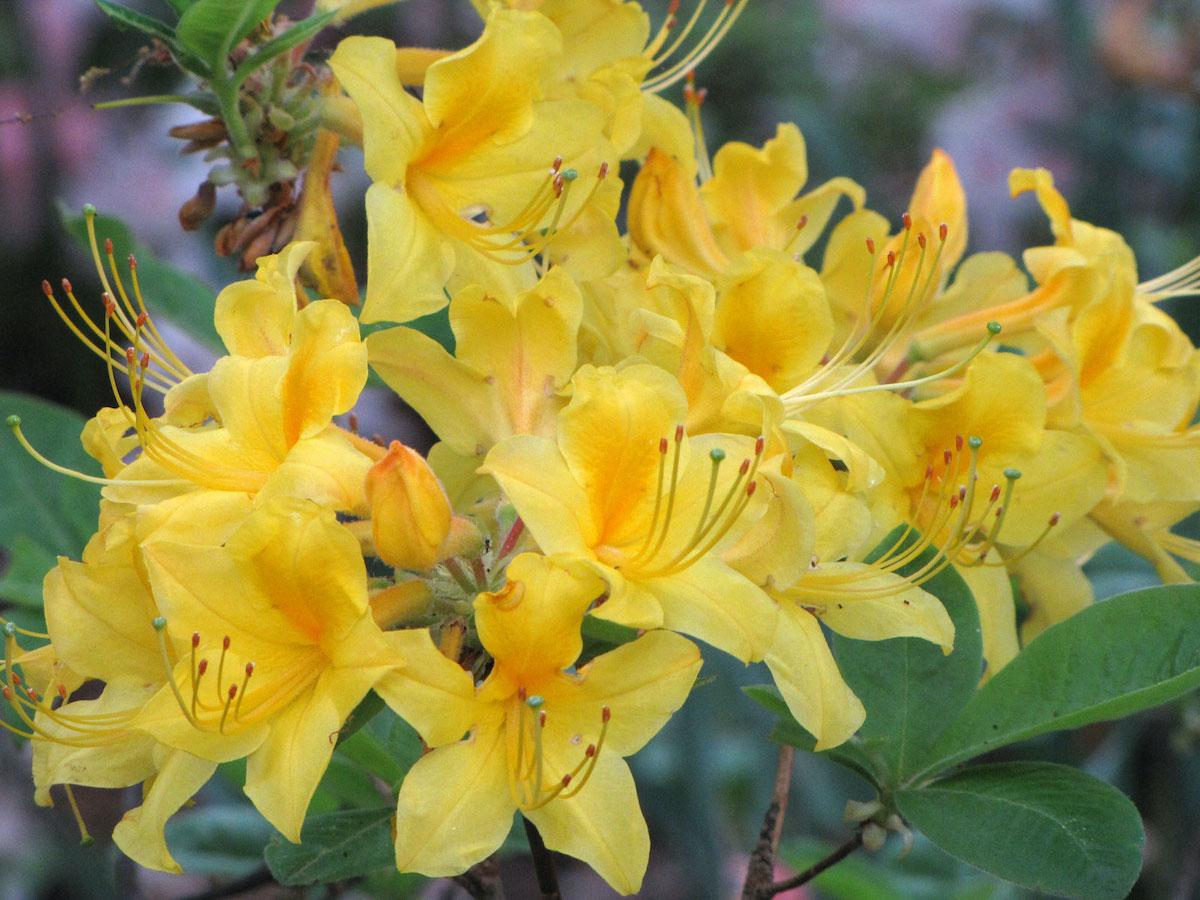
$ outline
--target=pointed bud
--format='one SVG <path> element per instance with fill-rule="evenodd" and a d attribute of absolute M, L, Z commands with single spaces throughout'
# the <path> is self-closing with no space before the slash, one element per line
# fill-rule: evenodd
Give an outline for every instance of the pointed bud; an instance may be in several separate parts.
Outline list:
<path fill-rule="evenodd" d="M 380 558 L 394 567 L 422 571 L 430 569 L 443 558 L 440 551 L 451 529 L 452 512 L 449 501 L 438 479 L 421 456 L 399 442 L 393 441 L 383 458 L 372 467 L 367 476 L 365 489 L 372 516 L 372 527 L 376 550 Z"/>

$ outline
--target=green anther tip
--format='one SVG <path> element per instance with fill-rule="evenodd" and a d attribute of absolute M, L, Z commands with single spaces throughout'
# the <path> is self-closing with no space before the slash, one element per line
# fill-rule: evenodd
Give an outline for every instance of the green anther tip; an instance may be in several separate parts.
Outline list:
<path fill-rule="evenodd" d="M 80 839 L 80 846 L 84 848 L 88 848 L 93 846 L 95 842 L 93 837 L 89 835 Z"/>
<path fill-rule="evenodd" d="M 1000 334 L 1002 330 L 1002 325 L 998 322 L 993 321 L 986 324 L 987 330 L 992 336 Z"/>
<path fill-rule="evenodd" d="M 720 448 L 713 448 L 710 452 L 710 458 L 714 463 L 718 463 L 724 460 L 726 456 L 725 451 Z"/>
<path fill-rule="evenodd" d="M 97 210 L 94 204 L 86 203 L 81 210 L 86 217 L 93 217 L 97 214 Z"/>
<path fill-rule="evenodd" d="M 534 695 L 527 698 L 526 702 L 529 707 L 533 709 L 538 709 L 545 703 L 544 698 L 538 695 Z"/>
<path fill-rule="evenodd" d="M 1003 471 L 1004 477 L 1010 481 L 1014 481 L 1020 478 L 1022 474 L 1018 469 L 1010 468 Z"/>
<path fill-rule="evenodd" d="M 576 169 L 572 168 L 568 168 L 563 170 L 560 174 L 563 181 L 568 182 L 578 179 L 578 173 Z"/>
<path fill-rule="evenodd" d="M 14 429 L 20 427 L 22 421 L 20 415 L 12 414 L 6 417 L 6 424 L 10 429 Z"/>
<path fill-rule="evenodd" d="M 17 628 L 14 622 L 6 622 L 4 626 L 4 631 L 7 636 L 15 636 Z"/>
<path fill-rule="evenodd" d="M 967 442 L 969 447 L 976 450 L 981 447 L 983 442 L 981 438 L 977 436 L 970 436 Z"/>
<path fill-rule="evenodd" d="M 167 623 L 167 619 L 161 615 L 152 619 L 152 624 L 155 629 L 160 631 L 166 627 Z"/>

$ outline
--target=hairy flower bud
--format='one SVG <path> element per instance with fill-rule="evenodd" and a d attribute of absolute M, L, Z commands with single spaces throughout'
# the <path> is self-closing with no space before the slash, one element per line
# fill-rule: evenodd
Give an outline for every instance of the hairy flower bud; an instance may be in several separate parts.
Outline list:
<path fill-rule="evenodd" d="M 394 441 L 383 458 L 373 466 L 367 476 L 365 488 L 372 515 L 372 527 L 377 554 L 391 566 L 419 571 L 428 570 L 440 560 L 440 550 L 451 529 L 452 514 L 450 504 L 438 479 L 421 456 L 399 442 Z"/>

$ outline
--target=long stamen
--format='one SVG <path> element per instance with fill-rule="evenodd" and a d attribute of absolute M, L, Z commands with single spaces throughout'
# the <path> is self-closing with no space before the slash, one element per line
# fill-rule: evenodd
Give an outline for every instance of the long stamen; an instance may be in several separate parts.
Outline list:
<path fill-rule="evenodd" d="M 658 92 L 676 82 L 688 72 L 695 69 L 716 47 L 728 32 L 745 7 L 748 0 L 725 0 L 723 7 L 707 31 L 690 51 L 662 72 L 642 82 L 643 91 Z M 663 65 L 682 43 L 698 20 L 704 5 L 703 0 L 681 33 L 667 50 L 653 60 L 656 66 Z"/>

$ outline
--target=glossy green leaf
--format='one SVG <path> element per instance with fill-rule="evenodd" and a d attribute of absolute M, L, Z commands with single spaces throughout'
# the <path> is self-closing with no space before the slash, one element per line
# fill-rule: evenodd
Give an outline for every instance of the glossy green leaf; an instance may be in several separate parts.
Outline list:
<path fill-rule="evenodd" d="M 232 81 L 234 87 L 240 85 L 249 75 L 278 56 L 311 39 L 334 19 L 336 12 L 329 12 L 303 20 L 286 31 L 276 36 L 264 44 L 242 62 L 235 71 Z"/>
<path fill-rule="evenodd" d="M 22 550 L 34 560 L 45 562 L 60 554 L 77 558 L 95 528 L 98 515 L 99 487 L 49 470 L 26 453 L 7 430 L 0 437 L 6 444 L 0 458 L 0 548 L 13 555 L 7 571 L 28 580 L 35 574 L 19 560 Z M 86 420 L 77 413 L 36 397 L 0 391 L 0 416 L 19 415 L 23 432 L 33 446 L 56 463 L 93 475 L 101 475 L 99 465 L 82 450 L 79 438 Z"/>
<path fill-rule="evenodd" d="M 948 566 L 920 586 L 943 603 L 955 627 L 954 651 L 946 656 L 938 645 L 916 638 L 898 638 L 881 641 L 859 641 L 834 634 L 833 650 L 844 679 L 865 706 L 866 720 L 853 741 L 868 757 L 880 759 L 886 786 L 899 784 L 907 774 L 922 768 L 937 738 L 974 694 L 982 671 L 982 643 L 978 613 L 972 594 L 953 568 Z M 929 550 L 913 565 L 922 566 L 934 557 Z M 881 546 L 888 547 L 889 537 Z"/>
<path fill-rule="evenodd" d="M 188 50 L 209 64 L 214 71 L 225 71 L 229 52 L 260 23 L 270 15 L 281 0 L 198 0 L 183 12 L 176 30 L 177 39 Z"/>
<path fill-rule="evenodd" d="M 920 788 L 897 791 L 895 801 L 906 820 L 949 854 L 1022 886 L 1048 893 L 1091 900 L 1125 897 L 1140 872 L 1144 836 L 1140 816 L 1130 800 L 1110 785 L 1077 770 L 1060 765 L 1020 762 L 975 767 Z"/>
<path fill-rule="evenodd" d="M 929 775 L 994 748 L 1048 732 L 1123 717 L 1162 703 L 1200 686 L 1200 585 L 1170 585 L 1132 592 L 1094 605 L 1043 632 L 979 690 L 939 741 L 924 771 Z"/>
<path fill-rule="evenodd" d="M 228 878 L 242 877 L 261 867 L 264 849 L 276 832 L 257 810 L 247 804 L 205 806 L 202 811 L 191 812 L 171 817 L 165 828 L 166 839 L 172 854 L 186 872 L 193 875 L 218 874 Z"/>
<path fill-rule="evenodd" d="M 309 817 L 303 826 L 300 844 L 293 844 L 278 836 L 267 846 L 264 856 L 273 876 L 284 885 L 298 885 L 336 881 L 357 877 L 383 867 L 395 865 L 395 854 L 391 825 L 394 808 L 378 808 L 335 812 Z"/>
<path fill-rule="evenodd" d="M 144 246 L 136 242 L 129 227 L 114 217 L 98 215 L 96 219 L 97 238 L 102 244 L 106 237 L 112 240 L 118 266 L 122 266 L 132 252 L 136 256 L 138 278 L 143 298 L 151 315 L 164 317 L 212 350 L 223 352 L 223 346 L 213 324 L 214 294 L 204 282 L 159 259 Z M 88 241 L 84 216 L 60 211 L 64 228 L 87 250 Z M 129 289 L 129 271 L 125 269 L 122 277 Z M 93 309 L 102 310 L 97 298 Z"/>

